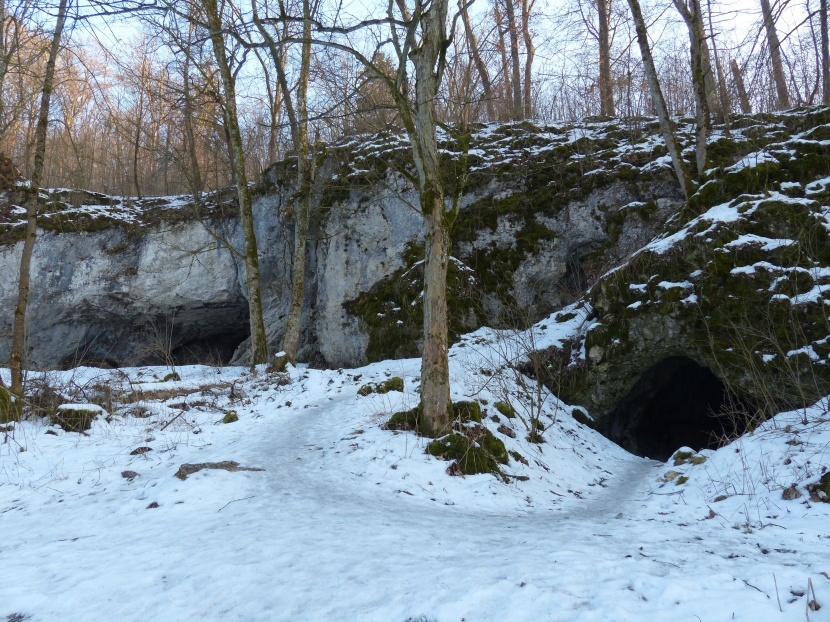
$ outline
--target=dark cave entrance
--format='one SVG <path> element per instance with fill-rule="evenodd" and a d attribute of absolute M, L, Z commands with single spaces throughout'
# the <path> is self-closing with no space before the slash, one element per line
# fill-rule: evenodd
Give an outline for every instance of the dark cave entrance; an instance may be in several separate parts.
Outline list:
<path fill-rule="evenodd" d="M 603 431 L 606 436 L 634 454 L 662 461 L 668 460 L 679 447 L 688 446 L 695 450 L 717 447 L 719 439 L 737 432 L 732 418 L 724 414 L 731 406 L 740 405 L 723 383 L 709 370 L 688 357 L 677 356 L 664 359 L 644 372 L 628 395 L 621 399 L 616 408 L 608 417 Z"/>

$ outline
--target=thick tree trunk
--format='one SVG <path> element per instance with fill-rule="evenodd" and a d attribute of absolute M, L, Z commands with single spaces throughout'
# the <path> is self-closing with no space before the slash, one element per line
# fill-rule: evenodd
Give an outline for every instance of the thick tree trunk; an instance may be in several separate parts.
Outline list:
<path fill-rule="evenodd" d="M 55 27 L 44 74 L 40 105 L 35 134 L 35 143 L 34 164 L 31 177 L 30 195 L 26 206 L 27 222 L 20 267 L 17 304 L 15 310 L 10 361 L 11 373 L 11 392 L 21 401 L 23 394 L 23 382 L 22 371 L 24 355 L 26 315 L 30 290 L 31 259 L 36 238 L 38 209 L 39 205 L 38 197 L 43 175 L 51 95 L 54 87 L 55 66 L 60 49 L 60 42 L 66 19 L 68 0 L 60 0 Z"/>
<path fill-rule="evenodd" d="M 246 282 L 248 291 L 252 365 L 261 364 L 267 361 L 267 342 L 263 319 L 257 243 L 254 228 L 251 193 L 247 183 L 244 147 L 237 113 L 234 78 L 231 72 L 226 53 L 221 21 L 216 0 L 202 0 L 207 14 L 210 38 L 221 77 L 224 91 L 224 110 L 232 168 L 236 184 L 245 249 Z"/>
<path fill-rule="evenodd" d="M 415 126 L 408 129 L 418 176 L 421 206 L 427 225 L 425 248 L 423 349 L 421 375 L 422 416 L 420 424 L 426 434 L 438 435 L 449 430 L 451 411 L 448 354 L 448 322 L 446 288 L 446 279 L 449 260 L 449 223 L 445 209 L 439 162 L 434 101 L 440 84 L 442 50 L 446 42 L 447 0 L 436 0 L 421 17 L 422 33 L 422 44 L 411 54 L 416 74 Z"/>
<path fill-rule="evenodd" d="M 425 245 L 424 312 L 424 344 L 421 377 L 423 412 L 422 426 L 429 434 L 438 435 L 448 430 L 450 419 L 450 386 L 448 362 L 448 318 L 446 286 L 450 242 L 445 220 L 443 195 L 438 191 L 428 192 L 422 207 L 425 211 L 427 230 Z"/>
<path fill-rule="evenodd" d="M 821 58 L 822 80 L 822 102 L 826 105 L 830 105 L 830 39 L 828 36 L 828 0 L 820 0 L 820 20 L 821 42 Z"/>
<path fill-rule="evenodd" d="M 598 20 L 599 64 L 599 77 L 600 107 L 601 115 L 611 117 L 616 116 L 614 102 L 610 55 L 610 30 L 609 26 L 610 6 L 610 0 L 597 0 Z"/>
<path fill-rule="evenodd" d="M 776 108 L 781 110 L 790 108 L 790 102 L 781 55 L 781 48 L 771 7 L 769 0 L 760 0 L 770 53 L 773 77 L 777 93 Z"/>
<path fill-rule="evenodd" d="M 641 54 L 645 74 L 654 107 L 656 111 L 661 131 L 681 188 L 686 198 L 690 197 L 692 190 L 692 183 L 675 137 L 673 125 L 669 115 L 658 79 L 653 57 L 650 48 L 646 26 L 638 0 L 628 0 L 629 5 L 635 25 L 636 34 Z"/>
<path fill-rule="evenodd" d="M 508 23 L 508 32 L 510 40 L 510 48 L 512 75 L 513 111 L 513 120 L 522 120 L 524 113 L 522 102 L 522 87 L 520 73 L 520 65 L 518 31 L 513 0 L 504 0 L 505 4 L 505 11 Z"/>
<path fill-rule="evenodd" d="M 752 109 L 748 95 L 746 90 L 741 72 L 736 60 L 732 59 L 730 65 L 731 70 L 738 94 L 741 107 L 742 114 L 751 114 Z"/>
<path fill-rule="evenodd" d="M 460 0 L 459 5 L 470 55 L 473 61 L 482 84 L 483 93 L 487 114 L 488 121 L 496 121 L 495 105 L 489 73 L 486 65 L 483 61 L 479 52 L 477 39 L 471 25 L 469 15 L 464 0 Z"/>

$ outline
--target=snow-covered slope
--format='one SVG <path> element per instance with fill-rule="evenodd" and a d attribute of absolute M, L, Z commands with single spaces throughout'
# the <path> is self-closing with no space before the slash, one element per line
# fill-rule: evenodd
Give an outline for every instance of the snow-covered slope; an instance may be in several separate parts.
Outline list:
<path fill-rule="evenodd" d="M 371 620 L 398 622 L 409 620 L 804 620 L 809 580 L 823 609 L 809 612 L 810 620 L 830 620 L 830 505 L 810 502 L 803 486 L 817 480 L 830 461 L 830 421 L 824 403 L 802 412 L 781 414 L 756 431 L 717 451 L 705 451 L 677 467 L 632 456 L 571 417 L 571 409 L 503 365 L 520 355 L 528 336 L 483 330 L 463 338 L 451 351 L 454 399 L 479 400 L 486 415 L 484 423 L 514 454 L 504 470 L 508 484 L 491 475 L 451 477 L 445 463 L 423 453 L 425 441 L 410 433 L 380 429 L 391 412 L 415 405 L 419 360 L 385 362 L 351 370 L 292 369 L 287 376 L 237 368 L 186 367 L 177 370 L 182 380 L 162 382 L 169 369 L 145 368 L 106 372 L 86 368 L 51 374 L 51 383 L 83 388 L 74 399 L 95 393 L 94 385 L 109 385 L 124 403 L 82 435 L 36 421 L 16 425 L 0 448 L 0 620 Z M 202 470 L 182 480 L 174 476 L 182 464 L 230 461 L 263 471 Z M 360 386 L 392 377 L 404 378 L 404 391 L 358 396 Z M 548 321 L 531 339 L 552 344 L 578 325 L 578 319 L 566 326 Z M 543 444 L 528 443 L 524 420 L 537 415 L 545 428 Z M 518 416 L 508 420 L 495 409 L 496 401 L 510 402 Z M 803 497 L 783 501 L 782 490 L 794 483 Z M 221 423 L 229 413 L 239 421 Z"/>

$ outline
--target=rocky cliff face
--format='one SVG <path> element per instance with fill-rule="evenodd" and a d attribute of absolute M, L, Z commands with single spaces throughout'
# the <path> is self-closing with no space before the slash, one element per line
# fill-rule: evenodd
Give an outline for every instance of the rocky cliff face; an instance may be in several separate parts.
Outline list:
<path fill-rule="evenodd" d="M 596 416 L 599 429 L 634 451 L 650 410 L 661 408 L 667 418 L 683 407 L 664 399 L 690 386 L 705 388 L 711 380 L 695 371 L 702 367 L 723 386 L 710 397 L 688 396 L 700 409 L 720 411 L 722 426 L 752 427 L 766 416 L 787 408 L 801 408 L 830 393 L 830 351 L 827 306 L 830 302 L 830 109 L 817 108 L 770 117 L 737 119 L 728 137 L 722 133 L 711 142 L 712 164 L 699 191 L 656 238 L 599 280 L 584 297 L 585 331 L 563 351 L 552 352 L 553 358 L 569 357 L 560 393 L 568 402 L 580 404 Z"/>
<path fill-rule="evenodd" d="M 543 127 L 524 124 L 479 127 L 474 137 L 461 213 L 454 227 L 451 278 L 451 310 L 453 334 L 485 324 L 514 326 L 528 323 L 578 298 L 605 271 L 648 242 L 681 204 L 660 140 L 650 125 L 625 126 L 601 122 Z M 230 247 L 242 243 L 232 197 L 227 191 L 211 197 L 200 215 L 185 198 L 127 200 L 77 191 L 54 191 L 42 194 L 41 232 L 35 251 L 29 319 L 30 364 L 39 367 L 53 367 L 83 361 L 119 365 L 156 359 L 166 346 L 179 358 L 227 360 L 238 345 L 234 361 L 245 361 L 247 303 L 241 264 Z M 417 353 L 421 319 L 419 302 L 423 223 L 417 211 L 417 195 L 400 172 L 408 170 L 407 143 L 395 135 L 364 136 L 330 147 L 319 173 L 310 255 L 301 358 L 319 364 L 342 366 Z M 278 347 L 287 310 L 293 237 L 285 210 L 290 204 L 292 166 L 290 161 L 273 166 L 255 201 L 267 329 L 272 348 Z M 19 185 L 4 195 L 0 260 L 0 361 L 8 359 L 22 225 L 20 205 L 27 190 Z M 448 187 L 459 181 L 453 142 L 444 141 Z"/>

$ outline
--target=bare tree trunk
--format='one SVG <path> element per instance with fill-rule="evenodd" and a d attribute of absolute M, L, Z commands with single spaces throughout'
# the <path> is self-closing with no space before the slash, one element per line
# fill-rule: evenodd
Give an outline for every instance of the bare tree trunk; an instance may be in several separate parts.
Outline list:
<path fill-rule="evenodd" d="M 506 30 L 503 23 L 503 17 L 500 10 L 498 0 L 495 0 L 493 4 L 494 10 L 494 18 L 498 33 L 497 46 L 500 56 L 502 65 L 503 99 L 500 106 L 501 110 L 502 118 L 511 118 L 512 112 L 508 112 L 512 107 L 510 68 L 510 63 L 508 59 L 505 42 L 505 38 Z"/>
<path fill-rule="evenodd" d="M 35 134 L 36 143 L 31 181 L 30 195 L 26 206 L 27 222 L 20 267 L 17 305 L 15 311 L 10 361 L 11 373 L 11 391 L 21 402 L 23 394 L 23 382 L 22 373 L 26 315 L 30 290 L 31 259 L 36 238 L 39 201 L 38 197 L 43 175 L 51 95 L 54 87 L 55 66 L 60 49 L 62 33 L 66 22 L 68 0 L 60 0 L 55 27 L 44 74 L 40 106 Z"/>
<path fill-rule="evenodd" d="M 296 101 L 296 128 L 293 132 L 298 161 L 298 183 L 299 201 L 294 213 L 295 219 L 295 241 L 292 271 L 292 292 L 282 349 L 285 353 L 288 360 L 295 364 L 301 331 L 302 310 L 304 295 L 306 258 L 311 209 L 311 195 L 313 180 L 313 165 L 310 159 L 310 152 L 308 132 L 307 94 L 310 73 L 311 47 L 311 10 L 309 0 L 303 0 L 304 21 L 300 71 L 298 78 Z M 280 72 L 285 77 L 281 67 Z"/>
<path fill-rule="evenodd" d="M 828 0 L 820 0 L 820 15 L 821 49 L 822 91 L 822 102 L 826 105 L 830 105 L 830 39 L 828 36 Z"/>
<path fill-rule="evenodd" d="M 777 34 L 776 27 L 769 0 L 760 0 L 770 53 L 772 67 L 773 77 L 776 87 L 777 97 L 776 108 L 780 110 L 787 109 L 791 106 L 781 57 L 780 42 Z"/>
<path fill-rule="evenodd" d="M 522 93 L 522 89 L 520 73 L 520 61 L 519 52 L 518 31 L 515 13 L 514 0 L 504 0 L 505 4 L 505 11 L 508 23 L 508 33 L 510 40 L 510 49 L 512 72 L 513 110 L 513 120 L 521 120 L 523 116 Z"/>
<path fill-rule="evenodd" d="M 736 60 L 732 59 L 730 65 L 731 70 L 738 94 L 741 107 L 742 114 L 751 114 L 752 109 L 740 69 L 737 64 Z"/>
<path fill-rule="evenodd" d="M 186 147 L 190 162 L 188 175 L 197 213 L 200 213 L 201 201 L 201 194 L 204 188 L 197 153 L 196 143 L 193 125 L 193 104 L 190 89 L 190 55 L 188 54 L 185 59 L 183 74 L 183 110 Z"/>
<path fill-rule="evenodd" d="M 234 79 L 228 62 L 217 0 L 202 0 L 207 14 L 209 33 L 215 57 L 222 81 L 224 93 L 224 110 L 232 168 L 236 183 L 245 250 L 246 281 L 248 292 L 252 366 L 267 362 L 267 343 L 263 318 L 257 243 L 254 228 L 251 193 L 247 183 L 244 147 L 237 114 Z"/>
<path fill-rule="evenodd" d="M 465 33 L 470 55 L 475 65 L 481 81 L 483 90 L 483 96 L 487 112 L 488 121 L 492 121 L 496 120 L 495 107 L 489 73 L 486 66 L 482 59 L 478 49 L 478 43 L 470 22 L 466 4 L 463 0 L 459 0 L 459 5 L 461 16 L 465 29 Z"/>
<path fill-rule="evenodd" d="M 699 0 L 673 0 L 675 6 L 681 15 L 687 27 L 690 43 L 692 71 L 694 83 L 700 82 L 701 86 L 695 87 L 706 100 L 707 124 L 711 124 L 710 114 L 714 114 L 721 120 L 721 114 L 717 88 L 703 20 L 702 6 Z"/>
<path fill-rule="evenodd" d="M 532 102 L 532 66 L 535 55 L 535 47 L 532 40 L 529 24 L 530 18 L 530 13 L 536 0 L 521 0 L 522 12 L 522 32 L 526 56 L 525 62 L 524 85 L 524 117 L 529 119 L 533 117 Z"/>
<path fill-rule="evenodd" d="M 725 73 L 718 52 L 713 24 L 711 4 L 711 0 L 707 0 L 707 10 L 709 22 L 709 29 L 712 39 L 712 50 L 714 57 L 717 73 L 718 92 L 720 121 L 728 124 L 731 113 L 731 105 L 726 84 Z"/>
<path fill-rule="evenodd" d="M 598 18 L 599 62 L 599 83 L 601 116 L 616 117 L 614 103 L 610 55 L 610 34 L 609 21 L 611 0 L 597 0 Z"/>
<path fill-rule="evenodd" d="M 140 108 L 138 117 L 135 121 L 136 127 L 133 144 L 133 180 L 137 198 L 141 198 L 142 196 L 139 179 L 138 160 L 139 156 L 140 140 L 142 125 L 142 123 L 143 94 L 139 103 Z"/>
<path fill-rule="evenodd" d="M 436 435 L 449 431 L 451 416 L 450 387 L 448 356 L 448 319 L 446 289 L 446 280 L 450 249 L 449 242 L 450 216 L 445 212 L 443 186 L 441 181 L 434 102 L 440 83 L 443 48 L 446 43 L 447 0 L 438 0 L 433 2 L 421 17 L 423 36 L 421 44 L 411 55 L 416 74 L 415 94 L 416 98 L 415 125 L 407 127 L 418 175 L 421 207 L 425 217 L 427 229 L 425 245 L 423 350 L 421 374 L 422 417 L 421 425 L 425 432 Z"/>
<path fill-rule="evenodd" d="M 665 143 L 682 191 L 687 199 L 691 196 L 692 188 L 692 183 L 675 137 L 673 125 L 669 115 L 658 79 L 653 57 L 650 49 L 645 21 L 640 7 L 639 0 L 628 0 L 635 26 L 636 33 L 643 63 L 644 71 Z"/>
<path fill-rule="evenodd" d="M 711 130 L 710 101 L 710 95 L 714 94 L 714 83 L 706 79 L 707 72 L 711 75 L 711 65 L 707 67 L 708 49 L 706 45 L 705 34 L 703 26 L 701 6 L 699 0 L 689 0 L 688 7 L 685 0 L 674 0 L 675 6 L 681 15 L 687 27 L 690 43 L 690 51 L 692 82 L 696 112 L 696 161 L 698 176 L 702 175 L 705 169 L 707 138 Z"/>

